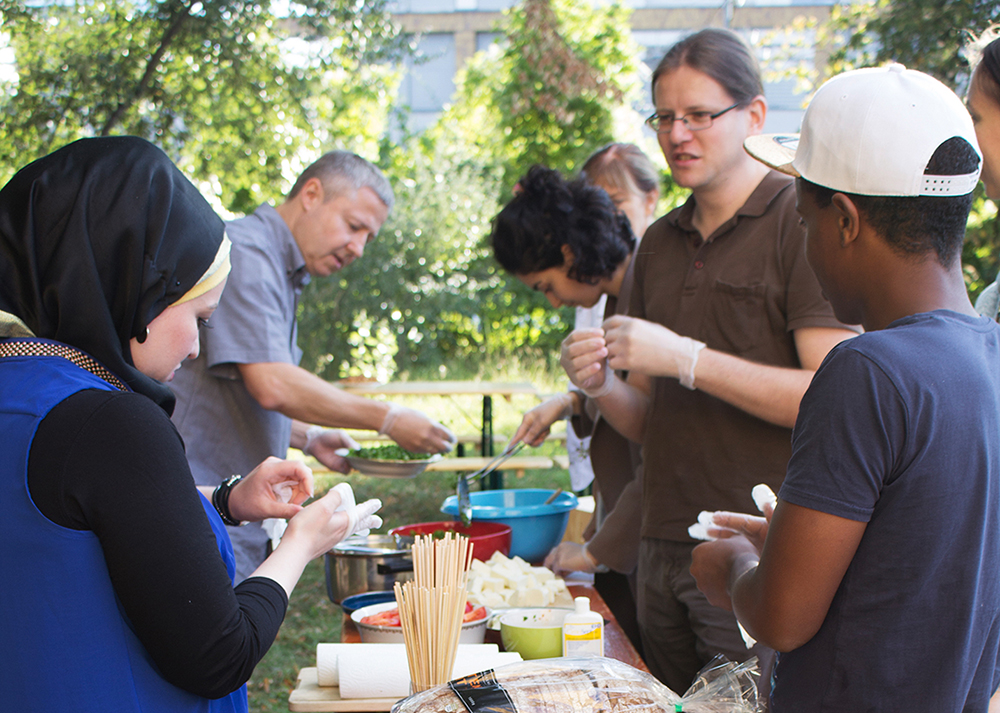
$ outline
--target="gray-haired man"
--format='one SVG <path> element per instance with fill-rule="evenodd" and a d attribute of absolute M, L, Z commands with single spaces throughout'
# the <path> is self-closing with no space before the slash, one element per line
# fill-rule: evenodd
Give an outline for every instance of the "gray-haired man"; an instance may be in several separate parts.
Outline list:
<path fill-rule="evenodd" d="M 251 215 L 228 223 L 227 231 L 232 243 L 232 272 L 218 308 L 201 337 L 201 354 L 177 373 L 172 385 L 178 399 L 173 419 L 183 439 L 197 484 L 216 485 L 232 474 L 245 474 L 268 456 L 284 457 L 289 446 L 302 449 L 332 469 L 347 472 L 346 462 L 333 451 L 351 443 L 346 434 L 322 426 L 379 430 L 410 451 L 441 452 L 449 449 L 454 438 L 448 429 L 414 410 L 349 394 L 298 366 L 302 353 L 297 344 L 296 306 L 302 289 L 312 276 L 327 277 L 362 256 L 366 244 L 375 238 L 395 201 L 391 187 L 377 167 L 353 153 L 336 151 L 325 154 L 301 174 L 284 202 L 275 207 L 264 204 Z M 258 524 L 229 530 L 236 554 L 237 582 L 248 576 L 265 557 L 268 535 Z"/>

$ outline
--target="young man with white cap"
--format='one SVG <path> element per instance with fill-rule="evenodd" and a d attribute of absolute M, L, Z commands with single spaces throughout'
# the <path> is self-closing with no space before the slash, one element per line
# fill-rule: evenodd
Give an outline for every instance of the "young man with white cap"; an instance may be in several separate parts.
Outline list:
<path fill-rule="evenodd" d="M 771 695 L 771 711 L 986 711 L 1000 677 L 1000 329 L 993 321 L 977 315 L 967 297 L 960 261 L 962 240 L 981 161 L 971 120 L 962 103 L 947 87 L 925 74 L 894 65 L 843 73 L 821 87 L 805 113 L 801 136 L 757 136 L 745 142 L 751 156 L 797 178 L 797 208 L 807 232 L 807 256 L 839 319 L 863 324 L 867 332 L 832 349 L 803 398 L 793 437 L 793 453 L 770 523 L 748 516 L 716 515 L 716 525 L 736 529 L 694 549 L 692 572 L 711 602 L 732 610 L 751 635 L 779 651 Z"/>

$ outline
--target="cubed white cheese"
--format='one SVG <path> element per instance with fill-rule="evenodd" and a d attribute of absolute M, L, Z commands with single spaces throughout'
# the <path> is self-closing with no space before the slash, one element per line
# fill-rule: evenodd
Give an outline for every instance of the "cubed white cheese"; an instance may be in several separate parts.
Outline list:
<path fill-rule="evenodd" d="M 555 576 L 553 572 L 544 566 L 536 566 L 530 568 L 532 574 L 539 583 L 552 580 Z"/>
<path fill-rule="evenodd" d="M 482 591 L 487 591 L 500 592 L 506 588 L 506 580 L 496 577 L 485 577 L 480 580 L 482 583 L 481 587 Z"/>

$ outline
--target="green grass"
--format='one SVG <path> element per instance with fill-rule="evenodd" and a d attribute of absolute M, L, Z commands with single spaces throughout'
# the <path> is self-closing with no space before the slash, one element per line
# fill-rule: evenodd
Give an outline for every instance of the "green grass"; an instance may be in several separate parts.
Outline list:
<path fill-rule="evenodd" d="M 292 595 L 283 625 L 272 647 L 257 667 L 248 684 L 250 712 L 255 713 L 287 713 L 289 696 L 301 668 L 315 666 L 316 643 L 339 641 L 342 610 L 328 599 L 326 590 L 323 558 L 311 562 Z M 443 472 L 422 474 L 413 479 L 393 479 L 361 476 L 319 475 L 317 479 L 317 495 L 343 480 L 351 483 L 359 501 L 374 497 L 380 498 L 384 504 L 380 512 L 385 524 L 381 532 L 403 524 L 449 519 L 439 509 L 443 500 L 455 491 L 457 475 Z M 400 403 L 420 409 L 461 433 L 477 432 L 480 427 L 482 398 L 473 396 L 448 398 L 430 397 L 399 399 Z M 539 402 L 530 396 L 513 396 L 510 402 L 500 398 L 493 398 L 495 433 L 510 436 L 520 422 L 523 412 Z M 528 471 L 522 479 L 509 472 L 505 474 L 505 487 L 530 488 L 570 488 L 568 472 L 559 469 Z M 531 381 L 542 393 L 555 393 L 565 386 L 539 373 L 531 374 L 491 375 L 483 380 L 502 381 Z M 552 455 L 565 452 L 561 444 L 547 443 L 532 452 L 542 455 Z"/>

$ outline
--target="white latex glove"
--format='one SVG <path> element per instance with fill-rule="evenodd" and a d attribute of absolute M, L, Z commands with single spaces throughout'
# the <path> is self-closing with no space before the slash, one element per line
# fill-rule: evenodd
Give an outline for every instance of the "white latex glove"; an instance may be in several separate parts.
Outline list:
<path fill-rule="evenodd" d="M 682 336 L 659 324 L 645 320 L 619 315 L 615 315 L 604 322 L 605 339 L 607 344 L 608 362 L 612 368 L 657 376 L 677 378 L 684 387 L 694 390 L 695 386 L 695 369 L 700 352 L 706 345 L 702 342 Z"/>
<path fill-rule="evenodd" d="M 314 457 L 321 463 L 335 472 L 346 473 L 350 472 L 350 466 L 345 457 L 335 452 L 343 447 L 352 450 L 359 448 L 359 444 L 348 434 L 344 430 L 325 428 L 314 424 L 306 430 L 306 442 L 301 451 Z"/>
<path fill-rule="evenodd" d="M 380 528 L 383 522 L 379 516 L 374 514 L 382 505 L 381 501 L 377 499 L 371 499 L 359 505 L 356 505 L 354 493 L 349 483 L 342 482 L 332 488 L 341 495 L 341 503 L 334 512 L 345 512 L 349 519 L 349 524 L 345 538 L 354 535 L 367 536 L 370 530 Z"/>
<path fill-rule="evenodd" d="M 404 449 L 424 453 L 441 453 L 450 451 L 457 441 L 456 436 L 446 427 L 415 409 L 392 404 L 389 409 L 378 432 L 391 438 Z"/>
<path fill-rule="evenodd" d="M 552 549 L 546 557 L 543 564 L 557 575 L 574 572 L 594 573 L 598 571 L 605 570 L 587 550 L 586 545 L 568 541 L 564 541 Z"/>

